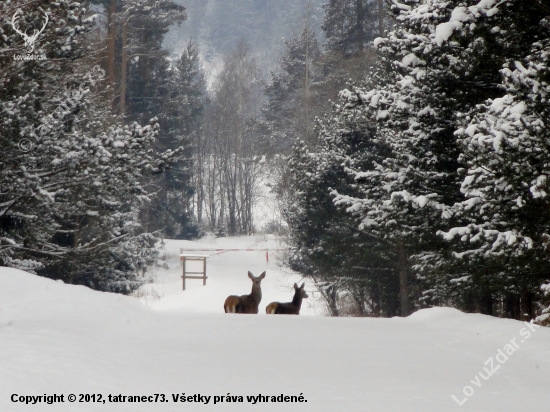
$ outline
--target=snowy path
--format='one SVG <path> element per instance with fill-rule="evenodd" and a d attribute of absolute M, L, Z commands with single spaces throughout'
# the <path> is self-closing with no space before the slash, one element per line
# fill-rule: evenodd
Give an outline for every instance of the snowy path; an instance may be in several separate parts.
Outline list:
<path fill-rule="evenodd" d="M 187 241 L 167 240 L 164 253 L 168 269 L 157 268 L 153 270 L 154 283 L 148 284 L 141 288 L 139 295 L 145 304 L 156 310 L 169 311 L 181 313 L 197 312 L 204 313 L 222 313 L 224 299 L 231 294 L 240 295 L 249 294 L 251 290 L 251 282 L 246 274 L 250 271 L 256 276 L 266 270 L 267 276 L 262 282 L 262 300 L 260 304 L 260 314 L 265 314 L 265 306 L 273 301 L 291 301 L 293 294 L 293 284 L 303 282 L 302 276 L 278 265 L 279 249 L 286 246 L 277 242 L 273 236 L 245 236 L 230 238 L 218 238 L 208 237 L 195 241 Z M 197 250 L 214 249 L 256 249 L 256 251 L 233 251 L 221 253 L 213 251 L 194 252 L 203 255 L 211 255 L 207 259 L 207 284 L 203 287 L 202 280 L 186 280 L 186 291 L 182 291 L 182 267 L 179 260 L 180 248 Z M 321 297 L 313 292 L 313 298 L 304 300 L 301 315 L 319 315 L 324 313 L 322 304 L 314 301 Z M 269 263 L 266 263 L 265 249 L 269 250 Z M 313 288 L 308 284 L 307 290 L 311 292 Z"/>
<path fill-rule="evenodd" d="M 0 411 L 220 411 L 400 412 L 491 411 L 547 411 L 550 404 L 550 328 L 538 328 L 526 339 L 527 326 L 521 322 L 499 319 L 442 308 L 421 311 L 405 319 L 330 318 L 319 316 L 228 315 L 221 313 L 227 287 L 234 293 L 246 293 L 251 289 L 246 270 L 258 274 L 265 269 L 265 256 L 239 254 L 220 255 L 210 263 L 207 288 L 199 281 L 190 282 L 191 289 L 182 294 L 177 260 L 170 270 L 157 272 L 157 283 L 147 286 L 162 295 L 161 299 L 149 299 L 142 304 L 135 298 L 94 291 L 41 278 L 12 269 L 0 268 Z M 295 274 L 279 278 L 277 267 L 269 263 L 263 303 L 291 295 L 286 286 L 293 283 Z M 19 396 L 63 394 L 65 402 L 55 405 L 13 403 L 12 394 Z M 246 396 L 267 395 L 304 395 L 307 403 L 248 403 Z M 163 393 L 168 403 L 109 403 L 108 395 L 147 396 Z M 68 394 L 101 394 L 106 403 L 67 402 Z M 172 394 L 212 396 L 207 404 L 173 402 Z M 480 371 L 485 377 L 484 364 L 492 356 L 497 370 L 487 381 L 479 377 Z M 497 360 L 498 351 L 515 349 L 511 342 L 518 346 L 500 366 Z M 463 400 L 465 385 L 467 393 L 473 392 L 461 408 L 450 396 Z M 243 396 L 243 402 L 226 402 L 225 395 Z M 179 250 L 180 242 L 169 242 L 167 251 Z M 224 397 L 224 402 L 214 404 L 214 396 Z"/>

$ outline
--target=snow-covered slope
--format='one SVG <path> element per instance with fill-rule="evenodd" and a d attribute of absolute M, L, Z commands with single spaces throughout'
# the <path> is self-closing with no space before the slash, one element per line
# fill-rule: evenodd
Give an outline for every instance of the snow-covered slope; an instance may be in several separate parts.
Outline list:
<path fill-rule="evenodd" d="M 406 412 L 483 411 L 546 411 L 550 402 L 550 329 L 538 328 L 526 338 L 529 327 L 523 323 L 439 308 L 420 311 L 405 319 L 332 318 L 317 316 L 228 315 L 221 313 L 222 302 L 217 302 L 218 314 L 187 310 L 188 306 L 161 300 L 148 301 L 153 305 L 165 305 L 162 310 L 154 310 L 135 298 L 99 292 L 38 277 L 14 269 L 0 268 L 0 411 L 156 411 L 309 411 L 313 412 L 360 411 Z M 65 402 L 57 405 L 13 403 L 12 394 L 27 396 L 63 394 Z M 167 403 L 109 403 L 108 394 L 140 396 L 164 394 Z M 306 403 L 250 403 L 246 397 L 260 395 L 304 395 Z M 172 394 L 211 396 L 208 404 L 174 402 Z M 496 358 L 499 354 L 514 339 L 518 347 L 501 365 Z M 78 402 L 79 394 L 101 394 L 105 404 Z M 477 374 L 492 367 L 485 362 L 492 357 L 497 371 L 486 381 Z M 450 395 L 463 402 L 465 385 L 474 391 L 461 408 Z M 234 262 L 239 271 L 246 267 L 244 255 Z M 243 402 L 227 402 L 226 394 L 243 397 Z M 198 281 L 189 292 L 208 290 Z M 212 264 L 212 289 L 223 287 L 217 284 Z M 68 394 L 77 394 L 77 403 L 67 402 Z M 249 267 L 256 274 L 266 269 L 259 267 Z M 242 286 L 247 293 L 250 281 L 246 278 Z M 214 396 L 223 397 L 223 403 L 214 403 Z M 167 299 L 172 295 L 166 282 Z M 273 293 L 280 298 L 284 289 Z M 267 270 L 275 278 L 276 270 Z"/>

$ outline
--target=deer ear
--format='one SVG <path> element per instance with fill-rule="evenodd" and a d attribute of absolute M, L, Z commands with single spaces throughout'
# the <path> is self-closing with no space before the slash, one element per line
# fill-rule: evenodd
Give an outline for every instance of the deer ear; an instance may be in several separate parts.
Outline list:
<path fill-rule="evenodd" d="M 266 275 L 266 274 L 265 270 L 259 277 L 260 279 L 264 279 Z"/>
<path fill-rule="evenodd" d="M 298 283 L 294 283 L 294 289 L 297 290 L 299 289 L 298 285 L 296 284 Z"/>
<path fill-rule="evenodd" d="M 304 282 L 301 287 L 302 291 L 303 290 L 305 286 L 305 282 Z"/>
<path fill-rule="evenodd" d="M 251 280 L 252 279 L 254 278 L 253 274 L 249 271 L 248 272 L 248 276 Z"/>

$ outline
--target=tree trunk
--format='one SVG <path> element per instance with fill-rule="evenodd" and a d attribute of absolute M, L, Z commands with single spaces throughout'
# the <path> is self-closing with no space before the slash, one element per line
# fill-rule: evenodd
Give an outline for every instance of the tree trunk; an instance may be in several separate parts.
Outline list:
<path fill-rule="evenodd" d="M 512 319 L 520 320 L 520 315 L 521 311 L 520 306 L 520 300 L 519 296 L 515 294 L 512 294 L 505 297 L 504 302 L 504 317 Z"/>
<path fill-rule="evenodd" d="M 379 34 L 379 36 L 383 36 L 384 34 L 384 7 L 383 2 L 384 4 L 384 0 L 379 0 L 378 11 Z"/>
<path fill-rule="evenodd" d="M 398 249 L 399 272 L 400 288 L 400 300 L 401 316 L 405 317 L 409 315 L 409 293 L 407 273 L 408 259 L 405 248 L 401 244 Z"/>
<path fill-rule="evenodd" d="M 124 117 L 125 114 L 126 87 L 127 71 L 127 53 L 128 31 L 128 21 L 124 21 L 122 29 L 122 56 L 121 69 L 120 92 L 120 99 L 119 114 Z"/>
<path fill-rule="evenodd" d="M 520 314 L 520 320 L 528 321 L 534 318 L 533 301 L 533 293 L 525 289 L 522 292 L 520 306 L 521 313 Z"/>
<path fill-rule="evenodd" d="M 197 137 L 197 155 L 195 164 L 196 172 L 194 176 L 195 178 L 196 200 L 195 212 L 199 226 L 202 225 L 203 206 L 204 200 L 204 167 L 202 153 L 203 155 L 203 149 L 201 136 L 200 133 Z"/>
<path fill-rule="evenodd" d="M 361 54 L 364 49 L 364 26 L 363 28 L 364 20 L 364 15 L 363 0 L 356 0 L 356 28 L 357 38 L 358 50 Z"/>
<path fill-rule="evenodd" d="M 110 89 L 110 95 L 111 105 L 114 101 L 115 79 L 115 63 L 116 51 L 115 47 L 116 37 L 116 24 L 114 19 L 116 11 L 116 0 L 111 0 L 107 9 L 108 15 L 107 53 L 107 63 L 108 81 Z"/>
<path fill-rule="evenodd" d="M 494 312 L 493 310 L 493 306 L 494 300 L 491 291 L 487 291 L 483 293 L 480 304 L 480 312 L 483 314 L 493 316 Z"/>
<path fill-rule="evenodd" d="M 327 303 L 330 311 L 330 316 L 337 317 L 339 316 L 338 302 L 338 287 L 336 283 L 334 283 L 327 288 L 321 291 L 321 292 Z"/>

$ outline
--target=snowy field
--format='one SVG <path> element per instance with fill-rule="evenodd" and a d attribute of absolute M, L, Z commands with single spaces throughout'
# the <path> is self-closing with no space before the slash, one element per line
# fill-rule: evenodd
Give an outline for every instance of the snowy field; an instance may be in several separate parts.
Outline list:
<path fill-rule="evenodd" d="M 550 329 L 444 308 L 422 310 L 405 319 L 332 318 L 321 316 L 322 308 L 316 299 L 305 300 L 302 311 L 305 316 L 265 316 L 265 307 L 271 300 L 290 301 L 292 284 L 302 278 L 276 265 L 276 252 L 270 252 L 270 263 L 265 263 L 265 251 L 222 253 L 208 258 L 208 281 L 204 288 L 201 280 L 189 280 L 186 292 L 181 291 L 181 268 L 178 260 L 179 248 L 278 248 L 275 239 L 252 238 L 204 239 L 197 242 L 169 241 L 165 250 L 168 268 L 153 271 L 154 282 L 143 287 L 138 298 L 98 292 L 37 277 L 14 269 L 0 268 L 0 411 L 263 411 L 360 412 L 529 411 L 548 411 L 550 406 Z M 259 316 L 223 314 L 223 301 L 227 295 L 250 293 L 251 282 L 246 275 L 248 270 L 258 275 L 265 270 L 268 274 L 262 284 L 263 295 Z M 65 402 L 54 405 L 15 403 L 12 399 L 25 401 L 24 396 L 63 395 Z M 146 396 L 153 400 L 156 393 L 167 402 L 148 403 L 112 402 L 119 396 Z M 186 397 L 201 394 L 203 402 L 173 402 L 184 393 Z M 101 402 L 79 402 L 80 394 L 101 395 Z M 292 403 L 277 401 L 282 395 L 308 401 Z M 254 402 L 258 395 L 268 396 L 269 402 Z M 76 403 L 68 402 L 69 393 L 77 395 Z"/>

